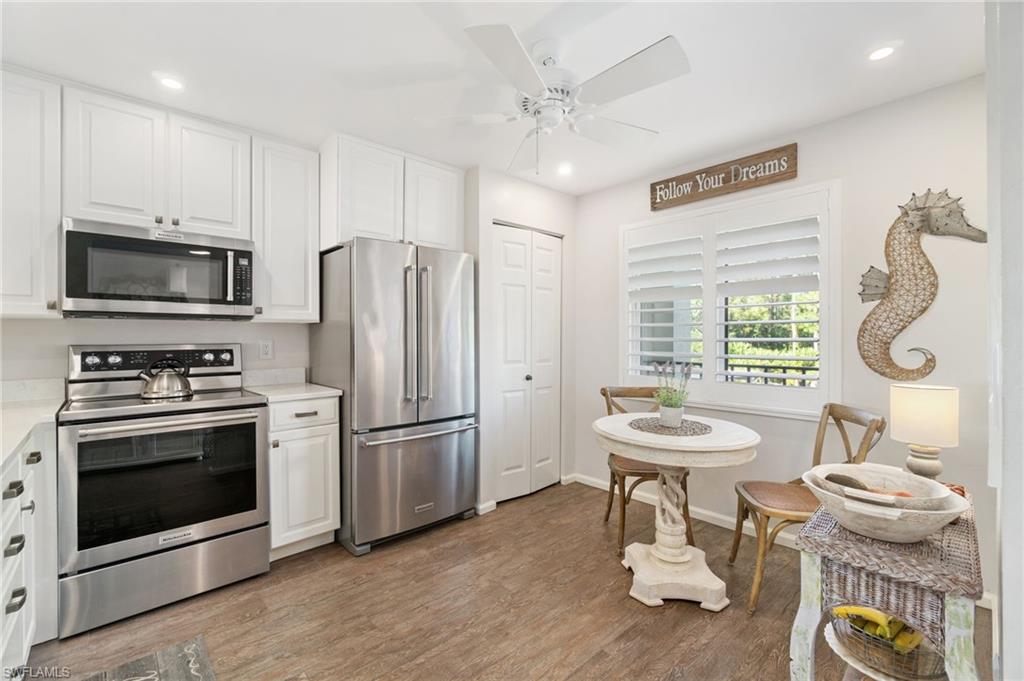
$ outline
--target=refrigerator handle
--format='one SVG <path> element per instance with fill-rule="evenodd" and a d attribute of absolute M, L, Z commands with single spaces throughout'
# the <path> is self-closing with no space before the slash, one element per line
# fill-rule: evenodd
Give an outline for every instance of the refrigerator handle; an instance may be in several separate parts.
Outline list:
<path fill-rule="evenodd" d="M 415 303 L 413 291 L 415 271 L 415 267 L 410 265 L 404 268 L 405 286 L 404 304 L 405 326 L 404 371 L 405 399 L 410 401 L 415 399 L 413 382 L 416 342 L 416 330 Z"/>
<path fill-rule="evenodd" d="M 421 336 L 425 348 L 420 357 L 420 368 L 421 376 L 420 385 L 421 391 L 420 398 L 426 400 L 433 399 L 432 388 L 432 356 L 433 352 L 432 305 L 431 277 L 432 271 L 432 266 L 425 266 L 420 269 L 420 302 Z"/>

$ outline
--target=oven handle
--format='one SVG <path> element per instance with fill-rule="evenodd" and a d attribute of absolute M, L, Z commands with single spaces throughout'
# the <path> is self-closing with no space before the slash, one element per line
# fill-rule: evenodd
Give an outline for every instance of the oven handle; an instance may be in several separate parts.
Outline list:
<path fill-rule="evenodd" d="M 83 429 L 79 430 L 77 434 L 79 438 L 84 438 L 112 434 L 127 434 L 135 432 L 148 432 L 183 427 L 199 427 L 231 421 L 245 421 L 258 419 L 259 414 L 255 413 L 214 416 L 192 419 L 167 420 L 158 423 L 134 424 Z"/>

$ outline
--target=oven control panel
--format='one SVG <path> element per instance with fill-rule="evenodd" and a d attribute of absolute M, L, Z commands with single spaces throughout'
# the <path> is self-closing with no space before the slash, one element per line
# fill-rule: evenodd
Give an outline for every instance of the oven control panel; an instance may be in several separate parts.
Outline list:
<path fill-rule="evenodd" d="M 84 374 L 93 374 L 101 372 L 124 371 L 136 374 L 150 366 L 153 362 L 163 359 L 175 359 L 189 366 L 190 370 L 204 369 L 237 370 L 239 347 L 226 346 L 192 347 L 187 349 L 177 348 L 143 347 L 135 346 L 123 348 L 82 349 L 79 354 L 79 370 Z"/>

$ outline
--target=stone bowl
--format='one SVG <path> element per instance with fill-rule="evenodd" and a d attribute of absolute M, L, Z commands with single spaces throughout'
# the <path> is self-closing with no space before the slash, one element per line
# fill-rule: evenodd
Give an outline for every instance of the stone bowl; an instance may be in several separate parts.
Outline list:
<path fill-rule="evenodd" d="M 823 506 L 846 529 L 871 538 L 897 543 L 911 543 L 923 540 L 957 518 L 970 507 L 967 500 L 951 492 L 941 483 L 912 474 L 897 467 L 866 464 L 835 464 L 816 467 L 804 473 L 802 479 Z M 865 501 L 831 491 L 820 484 L 826 475 L 834 472 L 857 477 L 871 487 L 886 489 L 903 489 L 920 498 L 941 500 L 941 507 L 934 510 L 904 508 Z M 895 498 L 885 495 L 875 495 L 884 499 Z M 871 467 L 870 478 L 867 474 L 865 467 Z"/>

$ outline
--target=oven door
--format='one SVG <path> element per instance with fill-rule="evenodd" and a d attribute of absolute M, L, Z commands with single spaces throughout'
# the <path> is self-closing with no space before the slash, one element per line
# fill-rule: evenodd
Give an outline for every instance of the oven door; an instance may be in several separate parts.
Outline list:
<path fill-rule="evenodd" d="M 195 413 L 95 423 L 60 425 L 59 432 L 58 509 L 59 573 L 64 575 L 259 525 L 268 521 L 267 442 L 266 406 L 204 413 Z"/>
<path fill-rule="evenodd" d="M 172 315 L 190 315 L 210 317 L 250 317 L 254 314 L 251 279 L 252 247 L 249 242 L 173 232 L 149 231 L 133 228 L 89 223 L 79 226 L 68 219 L 63 236 L 62 253 L 64 280 L 62 310 L 67 316 Z"/>

